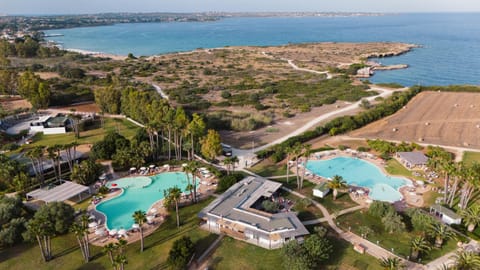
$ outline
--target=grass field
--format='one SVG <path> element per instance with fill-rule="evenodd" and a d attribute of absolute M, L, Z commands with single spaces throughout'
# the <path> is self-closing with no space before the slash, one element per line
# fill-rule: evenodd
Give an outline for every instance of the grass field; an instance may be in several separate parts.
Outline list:
<path fill-rule="evenodd" d="M 261 176 L 267 177 L 276 176 L 286 175 L 286 167 L 283 166 L 279 166 L 269 159 L 265 159 L 254 166 L 250 168 L 251 171 Z"/>
<path fill-rule="evenodd" d="M 212 269 L 248 269 L 277 270 L 284 269 L 282 254 L 281 250 L 268 250 L 227 237 L 222 240 L 222 242 L 213 254 L 209 266 Z M 350 244 L 342 239 L 330 237 L 328 238 L 333 245 L 333 251 L 329 260 L 324 263 L 320 269 L 330 270 L 339 269 L 349 269 L 354 270 L 358 269 L 367 270 L 378 270 L 382 269 L 378 264 L 375 258 L 368 255 L 363 255 L 355 252 Z"/>
<path fill-rule="evenodd" d="M 348 227 L 351 227 L 351 230 L 360 236 L 358 229 L 361 226 L 367 226 L 375 232 L 367 236 L 369 241 L 375 243 L 379 240 L 379 245 L 388 250 L 393 250 L 395 254 L 405 258 L 410 255 L 410 245 L 411 241 L 415 236 L 420 235 L 421 232 L 414 232 L 416 231 L 409 232 L 393 233 L 391 234 L 385 231 L 382 224 L 379 220 L 359 211 L 340 216 L 337 220 L 344 229 L 348 230 Z M 456 243 L 461 239 L 451 239 L 446 241 L 441 249 L 433 248 L 429 253 L 422 256 L 422 262 L 426 263 L 456 249 Z"/>
<path fill-rule="evenodd" d="M 196 253 L 198 257 L 215 239 L 216 236 L 198 228 L 198 219 L 196 215 L 200 210 L 213 200 L 209 199 L 196 205 L 180 208 L 180 213 L 181 227 L 176 229 L 175 217 L 168 217 L 165 222 L 152 234 L 145 238 L 145 251 L 140 253 L 140 243 L 138 242 L 128 245 L 126 252 L 128 263 L 125 269 L 162 269 L 166 267 L 166 260 L 172 244 L 176 239 L 185 235 L 190 236 L 192 240 L 196 245 Z M 55 258 L 47 263 L 42 261 L 38 245 L 34 244 L 23 244 L 10 248 L 6 248 L 0 249 L 0 269 L 68 269 L 112 269 L 108 256 L 102 250 L 102 248 L 91 246 L 91 252 L 93 259 L 87 264 L 84 263 L 76 240 L 73 234 L 67 234 L 67 235 L 55 237 L 52 241 L 52 248 Z"/>
<path fill-rule="evenodd" d="M 480 152 L 471 152 L 465 151 L 467 152 L 464 152 L 462 160 L 467 164 L 471 164 L 475 162 L 480 163 Z"/>
<path fill-rule="evenodd" d="M 425 180 L 425 178 L 421 176 L 415 176 L 399 162 L 395 159 L 391 158 L 393 159 L 388 160 L 386 163 L 385 169 L 389 174 L 397 176 L 403 176 L 408 178 L 412 178 L 416 180 Z"/>
<path fill-rule="evenodd" d="M 99 141 L 103 139 L 105 134 L 110 131 L 114 131 L 115 130 L 127 138 L 132 138 L 135 134 L 139 127 L 125 119 L 105 118 L 104 128 L 99 127 L 97 128 L 81 132 L 80 137 L 77 142 L 81 144 L 92 144 Z M 47 146 L 51 146 L 55 144 L 67 144 L 75 141 L 75 138 L 73 132 L 68 132 L 70 133 L 64 134 L 48 135 L 38 134 L 34 136 L 33 143 L 24 146 L 28 148 L 39 145 Z"/>

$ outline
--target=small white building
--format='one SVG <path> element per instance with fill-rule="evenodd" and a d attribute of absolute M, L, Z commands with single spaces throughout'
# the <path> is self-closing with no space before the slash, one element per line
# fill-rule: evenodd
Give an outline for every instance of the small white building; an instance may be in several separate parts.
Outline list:
<path fill-rule="evenodd" d="M 422 168 L 427 165 L 428 159 L 429 158 L 422 153 L 422 152 L 415 151 L 413 152 L 397 152 L 396 155 L 397 158 L 406 168 L 411 169 L 418 168 Z"/>
<path fill-rule="evenodd" d="M 313 188 L 313 196 L 321 198 L 323 198 L 327 195 L 330 190 L 328 187 L 327 183 L 324 182 L 319 184 Z"/>
<path fill-rule="evenodd" d="M 435 205 L 430 206 L 430 213 L 438 217 L 445 223 L 450 225 L 453 224 L 461 224 L 461 220 L 462 220 L 461 216 L 449 209 L 438 204 L 433 204 Z"/>

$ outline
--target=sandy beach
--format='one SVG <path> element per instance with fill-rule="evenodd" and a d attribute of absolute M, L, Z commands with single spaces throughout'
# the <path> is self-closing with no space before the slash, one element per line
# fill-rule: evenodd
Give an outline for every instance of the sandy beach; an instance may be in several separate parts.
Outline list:
<path fill-rule="evenodd" d="M 78 54 L 86 55 L 94 57 L 103 58 L 110 58 L 113 60 L 123 60 L 127 59 L 127 56 L 118 55 L 105 53 L 101 52 L 97 52 L 84 50 L 78 49 L 63 49 L 70 52 L 80 53 Z"/>

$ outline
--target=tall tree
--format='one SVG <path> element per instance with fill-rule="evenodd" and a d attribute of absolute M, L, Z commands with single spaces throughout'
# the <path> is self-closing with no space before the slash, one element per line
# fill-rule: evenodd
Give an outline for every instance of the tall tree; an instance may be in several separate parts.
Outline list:
<path fill-rule="evenodd" d="M 174 205 L 175 206 L 176 218 L 177 227 L 181 226 L 180 225 L 179 215 L 178 208 L 178 203 L 180 199 L 181 195 L 181 190 L 176 186 L 173 187 L 166 190 L 164 190 L 164 202 L 165 206 L 169 208 L 173 206 Z"/>
<path fill-rule="evenodd" d="M 194 112 L 192 119 L 188 125 L 188 131 L 190 135 L 191 143 L 191 159 L 194 159 L 195 155 L 195 152 L 196 140 L 205 134 L 206 129 L 206 125 L 202 117 L 195 113 Z"/>
<path fill-rule="evenodd" d="M 133 216 L 132 216 L 135 222 L 135 223 L 139 225 L 140 234 L 141 238 L 140 237 L 141 243 L 141 251 L 142 253 L 144 249 L 144 245 L 143 228 L 143 224 L 147 221 L 146 218 L 146 214 L 144 211 L 140 210 L 134 212 Z"/>
<path fill-rule="evenodd" d="M 306 172 L 306 167 L 309 160 L 309 158 L 311 154 L 311 145 L 309 144 L 307 144 L 303 146 L 303 156 L 305 159 L 303 166 L 303 171 L 300 183 L 300 188 L 303 188 L 303 184 Z"/>
<path fill-rule="evenodd" d="M 192 202 L 195 203 L 197 202 L 196 189 L 197 184 L 196 183 L 196 175 L 198 172 L 199 165 L 198 165 L 196 161 L 189 161 L 186 166 L 183 167 L 183 169 L 187 176 L 187 179 L 190 179 L 190 175 L 192 177 L 191 188 L 190 192 L 192 195 Z"/>
<path fill-rule="evenodd" d="M 211 160 L 215 159 L 217 156 L 221 154 L 222 150 L 221 141 L 220 136 L 217 131 L 210 129 L 207 134 L 202 141 L 201 150 L 202 154 L 207 158 Z"/>
<path fill-rule="evenodd" d="M 167 260 L 167 264 L 169 265 L 171 269 L 175 269 L 179 270 L 183 269 L 187 269 L 188 263 L 191 259 L 194 254 L 195 250 L 195 245 L 188 236 L 183 236 L 183 237 L 175 241 L 170 251 L 169 250 L 169 255 Z"/>
<path fill-rule="evenodd" d="M 394 232 L 401 232 L 405 230 L 405 225 L 402 220 L 401 216 L 395 212 L 389 212 L 381 219 L 386 231 L 387 231 L 391 234 Z"/>

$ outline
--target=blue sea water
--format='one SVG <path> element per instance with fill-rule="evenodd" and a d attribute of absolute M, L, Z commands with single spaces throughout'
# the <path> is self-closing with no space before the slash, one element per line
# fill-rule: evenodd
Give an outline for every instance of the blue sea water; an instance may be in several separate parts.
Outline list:
<path fill-rule="evenodd" d="M 376 82 L 395 82 L 408 86 L 419 84 L 425 85 L 480 84 L 480 13 L 443 13 L 419 14 L 394 14 L 383 16 L 361 17 L 283 17 L 261 18 L 231 18 L 210 22 L 143 23 L 139 24 L 120 24 L 107 26 L 66 29 L 46 31 L 48 34 L 61 33 L 66 36 L 48 38 L 63 43 L 65 48 L 71 48 L 125 55 L 131 52 L 135 55 L 149 55 L 192 50 L 198 48 L 208 48 L 245 45 L 278 45 L 292 43 L 317 42 L 366 42 L 383 41 L 413 43 L 423 46 L 408 53 L 397 57 L 378 59 L 384 64 L 409 64 L 409 69 L 377 72 L 371 81 Z"/>
<path fill-rule="evenodd" d="M 117 187 L 124 189 L 122 194 L 107 201 L 103 202 L 96 206 L 96 210 L 106 215 L 106 221 L 107 229 L 124 229 L 129 230 L 134 223 L 132 216 L 135 211 L 140 210 L 147 212 L 154 203 L 164 198 L 164 191 L 175 186 L 181 189 L 181 191 L 187 194 L 189 193 L 186 189 L 188 182 L 187 175 L 182 172 L 167 172 L 148 177 L 134 177 L 118 179 L 109 183 L 109 187 L 113 187 L 113 183 Z"/>
<path fill-rule="evenodd" d="M 345 157 L 338 157 L 333 159 L 323 160 L 316 160 L 308 161 L 306 168 L 315 174 L 327 178 L 332 178 L 336 175 L 342 176 L 347 183 L 354 186 L 365 187 L 369 189 L 369 197 L 375 200 L 394 202 L 402 199 L 403 197 L 398 190 L 401 187 L 407 185 L 411 185 L 411 181 L 405 178 L 388 176 L 377 167 L 371 163 L 357 158 Z"/>

